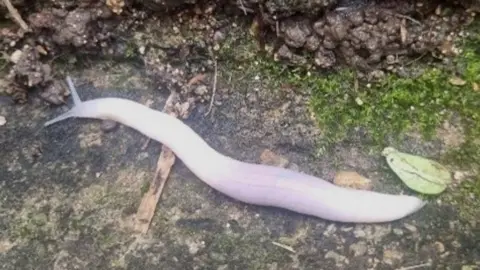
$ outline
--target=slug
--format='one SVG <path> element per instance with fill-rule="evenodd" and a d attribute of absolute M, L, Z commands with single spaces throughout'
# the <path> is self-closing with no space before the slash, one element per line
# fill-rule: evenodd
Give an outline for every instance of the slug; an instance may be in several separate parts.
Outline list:
<path fill-rule="evenodd" d="M 234 199 L 249 204 L 282 208 L 295 212 L 336 222 L 357 223 L 377 223 L 394 221 L 405 217 L 421 209 L 427 203 L 413 196 L 384 194 L 372 191 L 354 189 L 337 186 L 320 178 L 284 168 L 252 163 L 243 162 L 222 154 L 211 147 L 193 130 L 179 119 L 162 112 L 154 110 L 131 100 L 119 98 L 102 98 L 85 101 L 81 100 L 70 78 L 67 76 L 66 80 L 69 87 L 74 104 L 70 110 L 48 121 L 43 125 L 48 126 L 69 118 L 90 118 L 114 121 L 130 127 L 147 136 L 169 147 L 182 162 L 201 180 L 214 189 Z"/>

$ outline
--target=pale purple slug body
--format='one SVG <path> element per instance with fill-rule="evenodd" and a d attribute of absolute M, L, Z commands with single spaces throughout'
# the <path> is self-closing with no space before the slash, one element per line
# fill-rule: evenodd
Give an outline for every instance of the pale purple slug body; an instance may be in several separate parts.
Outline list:
<path fill-rule="evenodd" d="M 81 101 L 71 80 L 67 78 L 74 102 L 74 107 L 67 112 L 45 123 L 45 126 L 73 117 L 103 119 L 112 120 L 128 126 L 169 147 L 182 162 L 201 180 L 221 193 L 243 202 L 258 205 L 278 207 L 332 221 L 362 223 L 377 223 L 397 220 L 416 212 L 424 206 L 425 202 L 413 196 L 384 194 L 371 191 L 357 190 L 337 186 L 319 178 L 290 170 L 271 166 L 242 162 L 221 154 L 209 146 L 198 134 L 179 119 L 130 100 L 118 98 L 103 98 L 86 101 Z"/>

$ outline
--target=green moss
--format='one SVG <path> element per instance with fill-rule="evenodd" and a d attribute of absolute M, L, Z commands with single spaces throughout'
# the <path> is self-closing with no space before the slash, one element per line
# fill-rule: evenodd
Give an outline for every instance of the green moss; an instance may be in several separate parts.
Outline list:
<path fill-rule="evenodd" d="M 473 26 L 473 36 L 463 44 L 464 53 L 455 60 L 454 68 L 458 70 L 456 75 L 444 68 L 423 64 L 422 73 L 416 77 L 407 78 L 394 75 L 387 75 L 378 82 L 370 84 L 360 82 L 355 88 L 355 71 L 347 69 L 334 72 L 322 73 L 301 68 L 289 69 L 268 58 L 252 57 L 257 50 L 256 42 L 250 36 L 241 36 L 238 40 L 226 42 L 220 52 L 221 58 L 230 62 L 229 67 L 241 71 L 246 82 L 255 75 L 259 75 L 267 81 L 268 89 L 275 91 L 281 85 L 288 84 L 311 94 L 310 106 L 324 135 L 321 139 L 323 147 L 327 147 L 354 136 L 359 127 L 368 135 L 362 137 L 362 141 L 379 150 L 391 143 L 390 139 L 398 141 L 411 132 L 420 132 L 426 140 L 435 139 L 437 128 L 446 120 L 456 117 L 461 119 L 467 139 L 466 149 L 462 149 L 459 153 L 470 152 L 479 147 L 471 139 L 480 136 L 480 91 L 473 91 L 474 83 L 480 84 L 480 57 L 479 50 L 480 44 L 479 27 Z M 467 84 L 460 86 L 452 85 L 449 80 L 453 76 L 460 76 Z"/>

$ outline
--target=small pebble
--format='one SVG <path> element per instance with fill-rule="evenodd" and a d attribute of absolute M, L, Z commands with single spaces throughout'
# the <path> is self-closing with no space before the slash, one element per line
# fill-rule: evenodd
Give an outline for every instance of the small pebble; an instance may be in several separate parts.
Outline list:
<path fill-rule="evenodd" d="M 402 236 L 403 234 L 403 230 L 398 228 L 394 228 L 393 231 L 394 234 L 398 236 Z"/>
<path fill-rule="evenodd" d="M 6 124 L 6 118 L 4 116 L 0 116 L 0 126 L 2 126 Z"/>
<path fill-rule="evenodd" d="M 20 50 L 16 50 L 15 53 L 14 51 L 10 57 L 10 61 L 14 63 L 17 63 L 22 55 L 22 51 Z"/>
<path fill-rule="evenodd" d="M 113 131 L 118 125 L 118 123 L 114 121 L 110 120 L 104 120 L 103 122 L 102 120 L 101 127 L 102 131 L 107 132 Z"/>
<path fill-rule="evenodd" d="M 417 228 L 415 226 L 408 224 L 404 224 L 404 227 L 410 231 L 413 232 L 417 232 Z"/>

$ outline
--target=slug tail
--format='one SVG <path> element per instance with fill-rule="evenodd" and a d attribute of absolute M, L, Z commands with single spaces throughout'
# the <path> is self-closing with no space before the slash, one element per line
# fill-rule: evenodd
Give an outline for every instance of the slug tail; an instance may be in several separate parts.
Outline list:
<path fill-rule="evenodd" d="M 72 108 L 68 111 L 44 123 L 45 127 L 72 117 L 76 116 L 76 110 L 82 103 L 82 102 L 74 85 L 69 75 L 68 77 L 67 75 L 66 80 L 67 84 L 71 93 L 71 94 L 74 104 L 73 108 Z"/>

